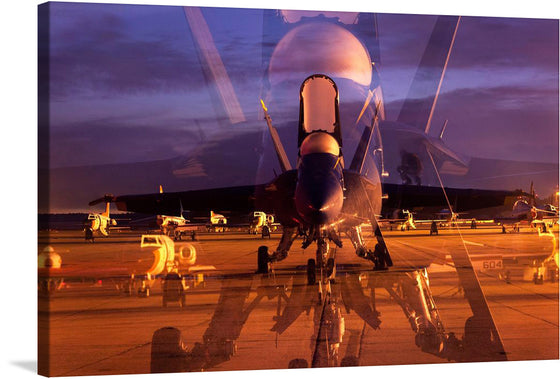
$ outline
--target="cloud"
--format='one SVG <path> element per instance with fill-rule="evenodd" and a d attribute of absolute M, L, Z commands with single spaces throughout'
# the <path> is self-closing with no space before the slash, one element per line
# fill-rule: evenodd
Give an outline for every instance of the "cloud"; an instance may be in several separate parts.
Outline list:
<path fill-rule="evenodd" d="M 102 96 L 107 93 L 136 93 L 144 91 L 161 91 L 165 92 L 182 91 L 202 88 L 205 84 L 192 43 L 187 36 L 186 20 L 183 30 L 164 27 L 156 33 L 146 36 L 141 28 L 140 22 L 129 15 L 119 11 L 119 7 L 98 5 L 97 7 L 67 8 L 61 4 L 57 5 L 63 9 L 51 12 L 50 61 L 50 75 L 51 95 L 55 99 L 85 95 Z"/>
<path fill-rule="evenodd" d="M 200 143 L 201 135 L 196 129 L 190 129 L 186 120 L 174 120 L 179 124 L 172 130 L 154 125 L 126 125 L 111 123 L 104 121 L 88 122 L 70 127 L 59 128 L 51 131 L 50 154 L 50 161 L 51 167 L 59 167 L 130 162 L 137 162 L 157 160 L 172 158 L 186 153 Z"/>
<path fill-rule="evenodd" d="M 463 17 L 456 38 L 456 44 L 449 63 L 455 67 L 474 66 L 505 68 L 515 67 L 519 68 L 532 67 L 549 71 L 558 71 L 558 20 L 485 17 Z"/>

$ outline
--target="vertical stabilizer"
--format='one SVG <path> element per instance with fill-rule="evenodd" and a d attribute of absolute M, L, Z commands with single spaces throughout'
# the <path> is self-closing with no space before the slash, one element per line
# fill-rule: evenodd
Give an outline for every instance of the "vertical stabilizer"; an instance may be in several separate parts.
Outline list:
<path fill-rule="evenodd" d="M 431 35 L 414 78 L 400 113 L 397 119 L 398 122 L 410 125 L 422 130 L 427 134 L 430 129 L 431 121 L 438 97 L 439 93 L 455 38 L 458 26 L 460 21 L 460 17 L 452 16 L 438 16 Z"/>
<path fill-rule="evenodd" d="M 374 129 L 377 127 L 379 110 L 381 103 L 380 101 L 377 105 L 374 117 L 371 125 L 365 127 L 361 138 L 358 146 L 355 153 L 350 166 L 350 170 L 361 174 L 365 160 L 369 147 L 373 133 Z"/>
<path fill-rule="evenodd" d="M 108 217 L 109 217 L 110 213 L 110 203 L 111 205 L 110 201 L 107 201 L 106 203 L 106 207 L 105 212 L 101 215 Z"/>
<path fill-rule="evenodd" d="M 244 114 L 232 84 L 208 26 L 200 8 L 194 7 L 184 7 L 184 12 L 189 25 L 206 78 L 210 84 L 215 90 L 219 100 L 228 117 L 230 122 L 234 124 L 246 121 Z"/>

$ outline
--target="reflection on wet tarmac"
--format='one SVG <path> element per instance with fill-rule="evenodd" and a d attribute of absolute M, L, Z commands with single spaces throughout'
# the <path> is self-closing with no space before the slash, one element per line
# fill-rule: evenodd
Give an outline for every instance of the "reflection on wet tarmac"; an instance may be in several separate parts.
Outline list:
<path fill-rule="evenodd" d="M 460 362 L 508 360 L 499 338 L 494 333 L 493 324 L 477 315 L 469 317 L 465 322 L 463 339 L 458 339 L 455 334 L 446 332 L 430 289 L 427 270 L 388 272 L 362 271 L 340 267 L 337 279 L 329 283 L 323 283 L 323 293 L 319 291 L 321 284 L 308 285 L 303 274 L 266 274 L 223 280 L 219 300 L 211 321 L 201 340 L 190 349 L 183 344 L 178 328 L 166 327 L 157 330 L 153 335 L 151 368 L 152 372 L 204 371 L 235 357 L 237 341 L 250 314 L 264 298 L 277 301 L 277 307 L 270 331 L 281 335 L 304 313 L 308 315 L 313 312 L 313 332 L 309 342 L 311 355 L 290 360 L 285 364 L 287 368 L 348 366 L 360 365 L 360 336 L 355 333 L 346 333 L 344 314 L 354 313 L 374 330 L 380 328 L 382 318 L 375 305 L 376 291 L 385 290 L 402 309 L 412 331 L 410 337 L 421 351 L 452 361 Z M 339 348 L 344 338 L 349 340 L 345 356 L 339 357 Z M 257 295 L 252 301 L 247 302 L 254 284 Z"/>
<path fill-rule="evenodd" d="M 451 233 L 432 238 L 422 231 L 389 233 L 388 243 L 394 252 L 395 267 L 386 271 L 375 271 L 357 258 L 350 247 L 337 250 L 336 278 L 309 285 L 305 265 L 308 255 L 295 253 L 267 274 L 257 274 L 257 252 L 262 240 L 246 235 L 227 235 L 225 245 L 222 236 L 204 235 L 195 244 L 202 268 L 215 264 L 216 270 L 186 274 L 185 303 L 170 302 L 166 308 L 161 305 L 165 287 L 160 277 L 153 278 L 150 295 L 142 296 L 134 290 L 123 292 L 118 280 L 128 282 L 131 277 L 117 276 L 130 261 L 137 268 L 151 267 L 154 258 L 152 252 L 139 249 L 140 235 L 127 233 L 91 244 L 85 244 L 72 235 L 49 238 L 49 243 L 61 257 L 63 272 L 76 276 L 64 276 L 63 286 L 55 292 L 44 293 L 39 300 L 39 321 L 47 335 L 41 340 L 49 345 L 44 351 L 50 376 L 259 369 L 352 366 L 423 363 L 547 359 L 557 358 L 558 304 L 557 278 L 552 284 L 548 275 L 541 281 L 526 280 L 525 271 L 541 267 L 527 260 L 543 262 L 550 254 L 550 246 L 556 246 L 555 238 L 533 234 L 506 235 L 488 230 L 473 231 L 465 237 L 475 269 L 462 262 L 461 254 L 448 252 L 461 248 L 463 242 Z M 478 286 L 472 285 L 473 275 L 479 277 L 484 293 L 477 293 Z M 512 271 L 506 281 L 502 274 L 505 269 Z M 86 276 L 80 269 L 83 261 L 88 271 Z M 480 304 L 490 304 L 491 313 Z M 423 268 L 423 263 L 432 261 L 428 268 Z"/>

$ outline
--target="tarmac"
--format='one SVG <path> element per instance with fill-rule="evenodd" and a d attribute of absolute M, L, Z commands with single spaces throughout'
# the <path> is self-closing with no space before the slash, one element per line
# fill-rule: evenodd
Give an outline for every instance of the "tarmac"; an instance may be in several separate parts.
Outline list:
<path fill-rule="evenodd" d="M 288 259 L 272 265 L 270 274 L 257 274 L 257 249 L 264 244 L 273 252 L 281 235 L 274 232 L 269 240 L 242 232 L 198 233 L 196 241 L 176 241 L 176 247 L 189 242 L 197 249 L 197 265 L 207 266 L 204 271 L 190 277 L 185 306 L 173 301 L 163 308 L 161 279 L 153 280 L 148 297 L 138 297 L 137 285 L 129 295 L 122 290 L 131 273 L 138 275 L 153 263 L 153 253 L 148 249 L 140 249 L 140 231 L 115 231 L 108 237 L 97 237 L 94 243 L 85 242 L 83 234 L 77 231 L 39 231 L 39 252 L 49 244 L 62 257 L 63 286 L 50 295 L 39 294 L 39 372 L 51 376 L 130 374 L 170 371 L 221 371 L 346 366 L 367 366 L 508 360 L 558 360 L 559 304 L 557 274 L 549 264 L 535 275 L 535 258 L 541 261 L 558 251 L 558 227 L 551 233 L 540 234 L 526 227 L 518 233 L 502 233 L 498 226 L 481 226 L 476 229 L 440 228 L 439 235 L 430 237 L 428 229 L 383 232 L 395 265 L 386 271 L 374 271 L 371 263 L 356 256 L 348 239 L 343 238 L 343 247 L 336 250 L 336 275 L 334 281 L 315 284 L 307 284 L 306 263 L 315 256 L 315 244 L 303 251 L 300 239 L 295 241 Z M 475 313 L 455 268 L 458 251 L 470 257 L 497 330 L 489 340 L 473 349 L 465 328 Z M 446 342 L 430 343 L 417 336 L 423 331 L 418 292 L 423 293 L 429 316 L 436 320 L 438 336 L 445 336 Z M 175 356 L 157 357 L 155 344 L 166 349 L 176 349 Z M 483 340 L 486 333 L 483 329 L 475 334 Z M 413 283 L 426 283 L 419 291 Z M 496 349 L 496 338 L 504 349 Z M 371 242 L 372 236 L 366 231 L 366 239 Z"/>

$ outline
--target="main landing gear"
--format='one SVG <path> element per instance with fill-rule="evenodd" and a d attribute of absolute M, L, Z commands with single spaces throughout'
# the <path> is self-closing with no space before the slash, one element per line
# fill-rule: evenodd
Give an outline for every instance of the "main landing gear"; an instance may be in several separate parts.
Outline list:
<path fill-rule="evenodd" d="M 269 273 L 271 263 L 285 259 L 292 244 L 299 234 L 303 234 L 303 248 L 310 246 L 312 242 L 317 242 L 316 259 L 308 259 L 306 270 L 308 284 L 313 285 L 319 282 L 320 286 L 319 291 L 322 292 L 321 286 L 328 286 L 330 281 L 334 279 L 336 274 L 335 255 L 336 249 L 330 249 L 329 243 L 332 242 L 338 247 L 342 247 L 342 242 L 337 232 L 333 229 L 327 229 L 313 228 L 303 233 L 295 227 L 283 229 L 283 234 L 279 244 L 275 252 L 271 254 L 268 253 L 268 246 L 259 246 L 257 257 L 258 263 L 257 273 L 264 274 Z M 360 226 L 354 227 L 346 231 L 358 256 L 374 263 L 374 270 L 386 270 L 393 265 L 392 261 L 377 223 L 374 223 L 374 232 L 377 242 L 373 251 L 367 248 L 363 240 Z"/>
<path fill-rule="evenodd" d="M 376 227 L 374 232 L 377 242 L 373 251 L 367 248 L 363 240 L 360 226 L 356 226 L 348 230 L 347 234 L 351 241 L 356 252 L 356 255 L 360 257 L 371 261 L 374 265 L 374 270 L 386 270 L 393 265 L 393 263 L 382 236 L 378 227 Z"/>

